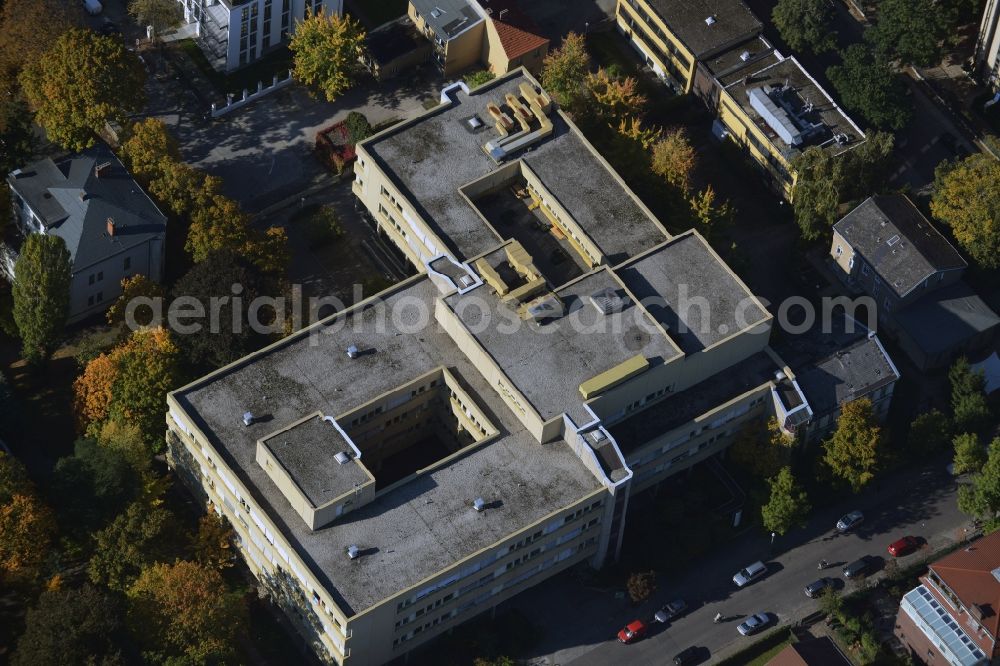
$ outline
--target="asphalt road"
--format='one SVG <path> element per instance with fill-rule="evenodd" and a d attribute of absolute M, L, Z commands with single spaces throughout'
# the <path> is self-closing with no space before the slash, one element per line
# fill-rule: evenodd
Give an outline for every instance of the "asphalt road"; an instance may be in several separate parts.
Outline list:
<path fill-rule="evenodd" d="M 510 604 L 545 628 L 545 637 L 529 664 L 594 666 L 618 663 L 660 664 L 690 645 L 709 648 L 713 662 L 749 644 L 753 639 L 741 637 L 735 629 L 744 616 L 764 610 L 780 624 L 786 624 L 815 611 L 818 603 L 805 597 L 803 586 L 824 575 L 834 578 L 842 589 L 858 584 L 845 581 L 840 572 L 844 565 L 862 556 L 888 557 L 885 546 L 908 533 L 927 541 L 921 550 L 900 560 L 902 565 L 927 557 L 932 552 L 962 537 L 969 520 L 956 509 L 956 482 L 946 474 L 943 462 L 923 471 L 913 471 L 884 482 L 864 494 L 816 511 L 804 531 L 777 540 L 772 549 L 768 537 L 757 533 L 735 540 L 727 551 L 718 553 L 693 569 L 673 574 L 664 571 L 655 598 L 635 609 L 615 591 L 584 589 L 570 576 L 557 577 L 519 596 Z M 657 607 L 676 597 L 685 598 L 692 610 L 668 626 L 653 624 L 651 633 L 637 644 L 623 645 L 615 640 L 616 631 L 633 619 L 650 620 Z M 742 590 L 735 588 L 730 579 L 740 568 L 758 559 L 769 563 L 770 574 Z M 833 527 L 840 516 L 854 508 L 864 511 L 867 519 L 855 532 L 838 535 Z M 712 622 L 717 612 L 731 619 L 718 625 Z M 830 563 L 823 573 L 816 568 L 822 558 Z"/>

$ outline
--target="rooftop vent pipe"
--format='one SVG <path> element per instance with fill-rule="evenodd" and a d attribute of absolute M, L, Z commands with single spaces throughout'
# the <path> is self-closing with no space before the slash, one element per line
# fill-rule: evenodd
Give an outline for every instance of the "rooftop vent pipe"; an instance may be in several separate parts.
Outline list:
<path fill-rule="evenodd" d="M 248 411 L 244 413 L 243 418 L 243 422 L 245 426 L 249 426 L 253 424 L 254 420 L 254 416 L 253 413 Z"/>
<path fill-rule="evenodd" d="M 359 356 L 359 351 L 356 345 L 352 345 L 347 348 L 347 354 L 349 358 L 354 359 Z"/>
<path fill-rule="evenodd" d="M 350 545 L 347 549 L 347 554 L 349 558 L 353 560 L 358 558 L 360 554 L 360 550 L 357 545 Z"/>
<path fill-rule="evenodd" d="M 486 504 L 484 499 L 481 497 L 477 497 L 473 503 L 473 508 L 478 512 L 482 512 L 485 508 Z"/>

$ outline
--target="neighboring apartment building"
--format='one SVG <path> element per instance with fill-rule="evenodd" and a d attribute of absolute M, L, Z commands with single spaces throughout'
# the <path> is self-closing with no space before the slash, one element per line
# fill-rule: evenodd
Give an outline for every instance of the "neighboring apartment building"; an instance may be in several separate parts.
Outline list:
<path fill-rule="evenodd" d="M 817 638 L 809 637 L 796 640 L 790 644 L 767 662 L 766 666 L 851 666 L 852 662 L 847 658 L 832 639 L 828 635 Z"/>
<path fill-rule="evenodd" d="M 744 424 L 779 412 L 778 385 L 796 375 L 768 345 L 772 316 L 695 231 L 671 236 L 523 68 L 475 89 L 458 82 L 442 92 L 441 105 L 359 143 L 353 189 L 383 234 L 420 274 L 169 395 L 168 438 L 171 464 L 233 525 L 249 567 L 281 602 L 306 639 L 327 661 L 361 666 L 388 662 L 568 567 L 583 563 L 597 568 L 619 556 L 630 496 L 721 452 Z"/>
<path fill-rule="evenodd" d="M 762 25 L 742 0 L 714 0 L 708 3 L 685 0 L 618 0 L 616 26 L 658 76 L 679 93 L 693 92 L 718 116 L 712 131 L 720 138 L 732 137 L 760 168 L 771 189 L 791 201 L 795 178 L 791 162 L 809 146 L 819 146 L 837 155 L 864 142 L 865 134 L 840 108 L 794 57 L 783 56 L 761 35 Z"/>
<path fill-rule="evenodd" d="M 549 40 L 540 34 L 540 30 L 520 9 L 516 0 L 409 0 L 408 15 L 414 25 L 432 42 L 433 60 L 447 78 L 481 65 L 496 75 L 502 75 L 523 66 L 530 71 L 538 72 L 549 49 Z"/>
<path fill-rule="evenodd" d="M 995 532 L 977 540 L 931 564 L 919 585 L 904 595 L 897 615 L 894 633 L 916 662 L 933 666 L 944 664 L 956 666 L 983 666 L 996 662 L 1000 655 L 997 644 L 1000 626 L 1000 532 Z"/>
<path fill-rule="evenodd" d="M 993 339 L 1000 319 L 961 278 L 967 264 L 951 244 L 904 195 L 878 195 L 869 198 L 834 225 L 830 252 L 837 273 L 851 290 L 869 295 L 876 302 L 880 330 L 886 330 L 899 339 L 900 345 L 917 366 L 923 369 L 946 366 L 958 355 L 986 347 Z"/>
<path fill-rule="evenodd" d="M 69 321 L 74 322 L 107 309 L 121 293 L 121 280 L 139 273 L 159 283 L 163 275 L 166 218 L 106 145 L 99 144 L 81 153 L 56 162 L 46 159 L 16 170 L 6 177 L 11 191 L 14 211 L 22 234 L 40 233 L 58 236 L 64 240 L 71 257 L 72 273 L 70 292 Z"/>
<path fill-rule="evenodd" d="M 286 43 L 296 24 L 310 12 L 342 13 L 343 0 L 178 0 L 183 6 L 184 21 L 195 26 L 196 39 L 213 67 L 219 71 L 230 72 L 253 62 L 279 45 Z"/>
<path fill-rule="evenodd" d="M 995 91 L 1000 83 L 1000 0 L 987 0 L 985 5 L 976 46 L 973 65 L 975 77 L 986 86 Z"/>
<path fill-rule="evenodd" d="M 617 28 L 630 42 L 652 69 L 674 89 L 680 93 L 690 92 L 694 85 L 697 63 L 710 59 L 722 52 L 759 35 L 763 28 L 762 24 L 742 0 L 618 0 L 616 12 Z"/>

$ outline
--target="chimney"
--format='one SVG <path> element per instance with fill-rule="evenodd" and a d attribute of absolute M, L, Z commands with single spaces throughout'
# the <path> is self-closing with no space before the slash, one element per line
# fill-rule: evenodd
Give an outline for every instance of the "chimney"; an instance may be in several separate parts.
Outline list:
<path fill-rule="evenodd" d="M 107 217 L 107 232 L 108 236 L 113 238 L 115 235 L 115 220 L 111 217 Z"/>
<path fill-rule="evenodd" d="M 112 162 L 108 161 L 95 166 L 94 171 L 95 177 L 102 178 L 108 176 L 110 172 L 112 166 Z"/>

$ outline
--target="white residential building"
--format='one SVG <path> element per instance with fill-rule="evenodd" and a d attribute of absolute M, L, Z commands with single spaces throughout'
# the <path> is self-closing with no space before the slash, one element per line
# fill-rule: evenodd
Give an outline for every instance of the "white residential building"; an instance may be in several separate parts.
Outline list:
<path fill-rule="evenodd" d="M 303 20 L 307 12 L 342 13 L 343 0 L 178 0 L 184 8 L 184 21 L 194 25 L 198 42 L 215 69 L 230 72 L 251 63 L 287 40 L 297 22 Z"/>

